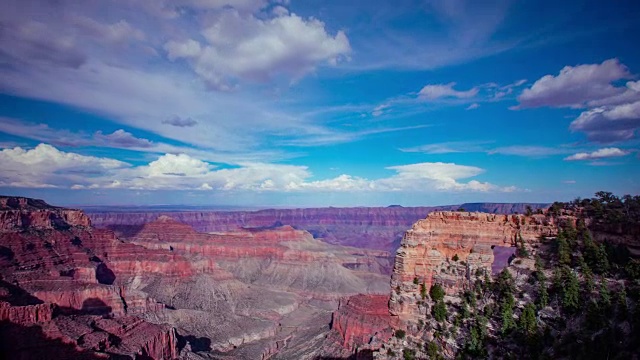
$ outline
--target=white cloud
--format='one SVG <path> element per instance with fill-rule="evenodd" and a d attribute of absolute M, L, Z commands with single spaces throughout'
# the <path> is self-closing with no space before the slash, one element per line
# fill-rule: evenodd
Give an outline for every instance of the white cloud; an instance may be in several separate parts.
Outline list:
<path fill-rule="evenodd" d="M 485 171 L 479 167 L 461 165 L 450 163 L 445 163 L 438 162 L 434 163 L 422 163 L 406 165 L 387 167 L 387 169 L 395 170 L 397 174 L 388 178 L 374 181 L 375 188 L 397 191 L 405 190 L 418 191 L 500 191 L 505 189 L 489 183 L 472 180 L 466 183 L 457 180 L 473 177 L 481 174 Z"/>
<path fill-rule="evenodd" d="M 569 148 L 557 147 L 552 147 L 532 145 L 533 146 L 525 145 L 517 145 L 513 146 L 508 146 L 496 148 L 488 151 L 488 154 L 496 154 L 509 155 L 529 157 L 544 157 L 548 156 L 565 154 L 576 151 Z"/>
<path fill-rule="evenodd" d="M 465 182 L 460 180 L 474 177 L 485 172 L 481 168 L 450 163 L 423 163 L 386 167 L 397 174 L 381 179 L 368 179 L 345 174 L 332 178 L 320 180 L 310 180 L 313 176 L 306 166 L 260 163 L 247 163 L 235 168 L 217 168 L 202 160 L 183 154 L 165 154 L 148 164 L 134 167 L 116 160 L 63 152 L 49 145 L 41 144 L 34 149 L 26 150 L 19 148 L 0 150 L 0 166 L 4 170 L 0 178 L 0 185 L 18 187 L 43 187 L 47 186 L 64 187 L 78 190 L 103 188 L 108 189 L 166 190 L 269 191 L 285 192 L 400 191 L 422 192 L 497 191 L 509 192 L 516 190 L 514 186 L 502 187 L 489 183 L 472 180 Z"/>
<path fill-rule="evenodd" d="M 3 171 L 0 175 L 0 186 L 27 187 L 66 187 L 80 179 L 91 179 L 113 174 L 118 170 L 127 168 L 129 164 L 113 159 L 81 155 L 75 153 L 63 152 L 50 145 L 41 144 L 33 149 L 27 150 L 20 147 L 0 151 L 0 167 Z"/>
<path fill-rule="evenodd" d="M 390 106 L 389 104 L 382 104 L 377 106 L 376 106 L 371 113 L 372 116 L 377 117 L 385 113 L 386 111 Z"/>
<path fill-rule="evenodd" d="M 165 48 L 170 59 L 184 58 L 188 60 L 196 73 L 215 89 L 224 90 L 232 90 L 237 79 L 264 81 L 284 73 L 296 79 L 311 71 L 320 64 L 336 65 L 341 59 L 345 59 L 351 49 L 347 37 L 343 31 L 338 31 L 335 36 L 328 34 L 322 21 L 311 18 L 306 20 L 295 14 L 281 14 L 273 18 L 263 19 L 231 9 L 226 9 L 213 17 L 210 24 L 202 30 L 202 36 L 208 41 L 204 45 L 193 39 L 180 41 L 173 40 L 166 43 Z"/>
<path fill-rule="evenodd" d="M 640 101 L 607 107 L 599 107 L 582 112 L 570 125 L 570 130 L 584 132 L 590 140 L 605 143 L 630 139 L 634 138 L 637 130 L 640 126 Z"/>
<path fill-rule="evenodd" d="M 137 138 L 130 133 L 121 129 L 119 129 L 110 134 L 105 135 L 100 131 L 96 132 L 92 138 L 96 141 L 95 145 L 99 145 L 103 146 L 121 148 L 150 148 L 154 146 L 152 142 L 146 139 Z"/>
<path fill-rule="evenodd" d="M 627 81 L 624 86 L 617 86 L 616 82 L 632 77 L 628 68 L 616 59 L 610 59 L 598 64 L 592 64 L 564 67 L 557 76 L 547 75 L 535 82 L 531 88 L 525 89 L 518 98 L 520 105 L 512 108 L 540 107 L 544 106 L 557 107 L 587 108 L 570 124 L 570 129 L 575 132 L 584 132 L 589 140 L 601 143 L 609 143 L 627 140 L 634 138 L 637 130 L 640 126 L 640 81 Z"/>
<path fill-rule="evenodd" d="M 594 160 L 606 158 L 617 157 L 625 156 L 629 154 L 629 151 L 618 149 L 620 148 L 611 147 L 609 148 L 603 148 L 589 153 L 585 152 L 577 153 L 573 155 L 567 157 L 563 160 L 569 161 L 584 160 Z"/>
<path fill-rule="evenodd" d="M 486 141 L 454 141 L 452 142 L 447 142 L 428 144 L 407 148 L 401 148 L 400 151 L 405 152 L 416 152 L 428 154 L 438 154 L 472 152 L 486 152 L 486 145 L 490 143 Z"/>
<path fill-rule="evenodd" d="M 213 166 L 200 160 L 191 157 L 185 154 L 180 154 L 176 155 L 172 154 L 167 154 L 148 164 L 148 174 L 150 177 L 165 176 L 197 176 L 209 173 Z"/>
<path fill-rule="evenodd" d="M 471 110 L 479 108 L 481 106 L 477 103 L 473 103 L 467 107 L 466 110 Z"/>
<path fill-rule="evenodd" d="M 611 82 L 631 77 L 628 68 L 615 59 L 609 59 L 600 64 L 593 64 L 573 66 L 565 66 L 557 76 L 549 75 L 544 76 L 538 80 L 529 88 L 524 90 L 518 98 L 521 107 L 539 107 L 543 106 L 558 107 L 584 107 L 593 102 L 601 102 L 605 99 L 610 99 L 620 95 L 625 92 L 626 88 L 613 86 Z"/>
<path fill-rule="evenodd" d="M 475 97 L 478 93 L 479 89 L 477 87 L 469 90 L 463 91 L 458 91 L 452 88 L 456 85 L 455 81 L 447 84 L 443 84 L 427 85 L 422 88 L 418 94 L 418 98 L 422 100 L 434 100 L 442 98 L 457 98 L 462 99 L 467 98 L 471 98 Z"/>

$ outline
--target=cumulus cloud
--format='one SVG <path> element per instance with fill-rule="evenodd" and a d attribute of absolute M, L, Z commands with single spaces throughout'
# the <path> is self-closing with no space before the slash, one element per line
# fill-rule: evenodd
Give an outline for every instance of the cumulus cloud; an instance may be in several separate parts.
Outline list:
<path fill-rule="evenodd" d="M 150 163 L 146 169 L 147 173 L 150 177 L 167 176 L 200 176 L 208 173 L 213 167 L 209 164 L 197 159 L 195 159 L 185 154 L 180 154 L 176 155 L 172 154 L 167 154 Z"/>
<path fill-rule="evenodd" d="M 595 160 L 606 158 L 617 157 L 625 156 L 629 154 L 629 151 L 613 147 L 608 148 L 604 148 L 591 152 L 581 152 L 567 157 L 563 160 L 570 161 Z"/>
<path fill-rule="evenodd" d="M 464 91 L 459 91 L 452 88 L 456 85 L 455 81 L 447 84 L 442 84 L 426 85 L 420 90 L 418 94 L 418 98 L 422 100 L 435 100 L 441 98 L 460 98 L 458 99 L 473 98 L 478 94 L 479 90 L 477 87 Z"/>
<path fill-rule="evenodd" d="M 172 40 L 164 44 L 168 57 L 173 60 L 184 58 L 190 63 L 194 71 L 212 87 L 219 90 L 230 90 L 234 88 L 234 82 L 238 79 L 265 81 L 283 73 L 297 79 L 311 71 L 320 64 L 336 65 L 341 59 L 345 59 L 351 50 L 348 38 L 342 30 L 333 35 L 328 34 L 322 21 L 313 18 L 305 19 L 295 14 L 282 13 L 272 18 L 262 19 L 250 14 L 243 14 L 236 9 L 228 8 L 213 16 L 207 27 L 201 31 L 206 43 L 201 43 L 193 39 Z"/>
<path fill-rule="evenodd" d="M 27 150 L 18 147 L 0 151 L 0 166 L 5 170 L 0 176 L 0 186 L 25 187 L 63 187 L 75 189 L 97 189 L 180 190 L 311 192 L 370 191 L 405 191 L 418 192 L 477 191 L 481 192 L 496 191 L 508 192 L 516 190 L 514 186 L 503 187 L 476 180 L 462 181 L 482 174 L 484 170 L 478 167 L 438 162 L 390 166 L 385 169 L 396 171 L 394 175 L 379 179 L 368 179 L 345 174 L 332 178 L 311 181 L 312 175 L 306 166 L 263 163 L 246 163 L 234 168 L 217 168 L 209 163 L 185 154 L 166 154 L 145 165 L 135 166 L 113 159 L 93 157 L 61 151 L 50 145 L 40 144 L 35 149 Z"/>
<path fill-rule="evenodd" d="M 6 94 L 74 106 L 121 124 L 123 129 L 134 134 L 140 130 L 193 147 L 214 157 L 248 161 L 277 161 L 296 156 L 270 146 L 274 135 L 293 138 L 336 132 L 324 123 L 295 113 L 276 99 L 265 100 L 265 92 L 250 86 L 242 86 L 242 91 L 212 95 L 201 78 L 220 79 L 219 85 L 228 88 L 273 78 L 275 82 L 289 85 L 320 66 L 336 64 L 348 56 L 350 45 L 345 31 L 330 30 L 317 18 L 305 18 L 280 10 L 270 12 L 271 8 L 288 6 L 288 1 L 220 0 L 186 0 L 124 1 L 110 4 L 94 2 L 8 0 L 1 13 L 0 62 L 5 65 L 0 74 L 0 89 Z M 183 121 L 170 121 L 179 126 L 163 124 L 169 114 L 178 114 Z M 73 142 L 63 143 L 52 137 L 39 140 L 57 145 L 74 146 Z M 215 36 L 216 26 L 223 26 L 218 33 L 225 38 Z M 186 45 L 166 49 L 169 43 Z M 46 119 L 53 128 L 58 119 Z M 122 36 L 131 30 L 130 37 Z"/>
<path fill-rule="evenodd" d="M 525 89 L 518 98 L 521 107 L 540 107 L 544 106 L 557 107 L 586 107 L 592 102 L 615 97 L 625 92 L 625 88 L 613 86 L 612 82 L 622 79 L 630 78 L 631 74 L 626 66 L 620 63 L 618 59 L 610 59 L 598 64 L 589 64 L 574 66 L 565 66 L 557 76 L 549 75 L 544 76 L 538 80 L 529 88 Z"/>
<path fill-rule="evenodd" d="M 551 106 L 556 107 L 587 108 L 570 124 L 570 129 L 575 132 L 584 132 L 589 140 L 601 143 L 609 143 L 633 139 L 640 124 L 640 81 L 628 81 L 622 86 L 616 84 L 621 80 L 633 77 L 628 68 L 617 59 L 610 59 L 598 64 L 590 64 L 564 67 L 557 76 L 547 75 L 538 80 L 529 88 L 524 90 L 518 98 L 521 104 L 515 108 Z"/>
<path fill-rule="evenodd" d="M 607 107 L 599 107 L 582 112 L 570 125 L 570 129 L 575 132 L 576 131 L 584 132 L 590 140 L 603 143 L 607 143 L 624 140 L 628 140 L 634 138 L 637 130 L 640 126 L 640 100 L 635 102 Z"/>
<path fill-rule="evenodd" d="M 150 141 L 146 139 L 137 138 L 130 133 L 121 129 L 119 129 L 110 134 L 104 134 L 100 131 L 96 132 L 93 137 L 99 145 L 111 147 L 126 148 L 151 148 L 154 144 Z"/>
<path fill-rule="evenodd" d="M 163 120 L 162 123 L 165 124 L 174 126 L 179 127 L 192 127 L 198 124 L 198 122 L 189 117 L 185 118 L 182 118 L 178 116 L 174 116 L 170 118 Z"/>
<path fill-rule="evenodd" d="M 25 187 L 68 187 L 70 182 L 74 182 L 80 179 L 100 178 L 106 175 L 112 175 L 116 170 L 127 168 L 129 164 L 113 159 L 96 157 L 61 151 L 50 145 L 41 144 L 30 150 L 19 147 L 0 150 L 0 168 L 4 169 L 0 175 L 0 186 Z"/>

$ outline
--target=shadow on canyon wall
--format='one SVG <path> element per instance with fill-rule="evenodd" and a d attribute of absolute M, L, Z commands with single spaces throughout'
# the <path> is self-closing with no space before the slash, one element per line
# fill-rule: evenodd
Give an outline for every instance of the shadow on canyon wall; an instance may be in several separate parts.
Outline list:
<path fill-rule="evenodd" d="M 372 360 L 373 358 L 373 351 L 369 350 L 362 350 L 348 357 L 318 357 L 313 360 Z"/>
<path fill-rule="evenodd" d="M 56 307 L 56 311 L 54 314 L 55 316 L 62 315 L 94 315 L 105 316 L 111 314 L 112 308 L 105 303 L 101 299 L 97 298 L 89 298 L 85 300 L 84 299 L 81 309 L 77 309 L 68 307 Z"/>
<path fill-rule="evenodd" d="M 33 296 L 29 293 L 20 287 L 3 280 L 0 280 L 0 289 L 4 289 L 0 296 L 0 300 L 8 303 L 12 306 L 22 306 L 42 304 L 43 301 Z"/>
<path fill-rule="evenodd" d="M 47 337 L 42 331 L 42 327 L 38 325 L 24 326 L 6 321 L 0 322 L 0 359 L 25 360 L 41 359 L 80 360 L 92 360 L 105 359 L 90 351 L 80 351 L 76 349 L 75 345 L 66 343 L 58 339 L 52 339 Z"/>

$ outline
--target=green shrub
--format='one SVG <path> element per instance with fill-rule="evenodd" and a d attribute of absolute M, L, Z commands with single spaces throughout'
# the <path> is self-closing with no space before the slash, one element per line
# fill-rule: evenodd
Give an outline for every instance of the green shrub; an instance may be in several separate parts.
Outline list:
<path fill-rule="evenodd" d="M 443 287 L 439 284 L 435 284 L 431 286 L 429 293 L 430 296 L 433 301 L 436 302 L 440 301 L 444 299 L 445 292 Z"/>

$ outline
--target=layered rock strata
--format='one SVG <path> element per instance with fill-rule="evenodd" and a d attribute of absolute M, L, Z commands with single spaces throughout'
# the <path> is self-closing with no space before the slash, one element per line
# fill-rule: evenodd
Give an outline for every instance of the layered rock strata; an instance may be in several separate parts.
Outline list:
<path fill-rule="evenodd" d="M 332 329 L 340 335 L 341 345 L 345 348 L 354 350 L 372 345 L 369 349 L 375 349 L 375 342 L 381 342 L 391 337 L 390 318 L 388 308 L 389 296 L 385 295 L 366 295 L 362 294 L 343 299 L 340 303 L 338 309 L 332 314 Z"/>
<path fill-rule="evenodd" d="M 427 310 L 424 294 L 435 283 L 441 284 L 448 294 L 456 294 L 472 281 L 472 275 L 479 273 L 490 273 L 494 258 L 493 247 L 513 247 L 521 236 L 527 247 L 536 243 L 541 236 L 555 236 L 556 228 L 552 218 L 541 215 L 504 215 L 481 213 L 439 211 L 430 213 L 427 218 L 417 222 L 406 233 L 397 252 L 391 282 L 392 289 L 389 308 L 395 328 L 415 329 L 418 319 L 423 318 Z"/>

